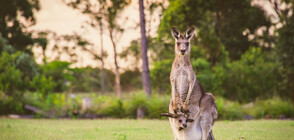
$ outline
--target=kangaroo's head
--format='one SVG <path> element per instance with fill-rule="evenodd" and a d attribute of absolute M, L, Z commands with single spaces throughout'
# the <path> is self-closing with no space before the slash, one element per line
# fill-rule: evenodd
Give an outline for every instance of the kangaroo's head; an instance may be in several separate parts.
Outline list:
<path fill-rule="evenodd" d="M 184 129 L 188 127 L 188 125 L 192 124 L 188 122 L 192 122 L 195 120 L 191 119 L 188 119 L 188 116 L 184 114 L 179 114 L 165 113 L 161 113 L 161 116 L 164 116 L 172 118 L 173 123 L 175 126 L 179 131 Z"/>
<path fill-rule="evenodd" d="M 190 47 L 190 41 L 194 34 L 195 28 L 193 27 L 189 27 L 186 32 L 185 34 L 181 34 L 177 28 L 173 27 L 171 29 L 171 33 L 175 40 L 175 51 L 176 55 L 180 55 L 184 56 L 190 53 L 191 48 Z"/>

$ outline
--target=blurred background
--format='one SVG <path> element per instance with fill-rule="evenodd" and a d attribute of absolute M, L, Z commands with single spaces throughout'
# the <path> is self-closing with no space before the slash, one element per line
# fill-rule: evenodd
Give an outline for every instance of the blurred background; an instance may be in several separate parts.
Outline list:
<path fill-rule="evenodd" d="M 165 0 L 22 0 L 0 0 L 0 115 L 13 117 L 38 118 L 160 118 L 159 113 L 168 112 L 168 107 L 170 96 L 170 87 L 169 76 L 174 56 L 174 40 L 170 33 L 170 29 L 173 25 L 183 32 L 190 26 L 197 27 L 195 36 L 191 41 L 191 63 L 199 81 L 203 85 L 207 92 L 211 92 L 215 96 L 220 119 L 236 120 L 243 119 L 256 119 L 265 118 L 286 119 L 294 117 L 294 5 L 294 0 Z"/>

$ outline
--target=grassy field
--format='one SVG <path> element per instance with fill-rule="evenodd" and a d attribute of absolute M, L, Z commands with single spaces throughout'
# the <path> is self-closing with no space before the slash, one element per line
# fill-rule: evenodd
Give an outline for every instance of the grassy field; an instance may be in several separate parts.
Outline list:
<path fill-rule="evenodd" d="M 8 119 L 0 118 L 0 140 L 35 140 L 33 139 L 42 140 L 48 139 L 50 140 L 68 140 L 79 139 L 77 140 L 86 139 L 113 140 L 171 140 L 173 139 L 172 132 L 168 120 L 115 120 L 110 119 L 102 120 L 57 120 L 35 119 Z M 294 140 L 294 121 L 264 120 L 256 120 L 252 121 L 217 121 L 214 126 L 213 130 L 216 140 L 236 140 L 240 139 L 253 140 Z"/>

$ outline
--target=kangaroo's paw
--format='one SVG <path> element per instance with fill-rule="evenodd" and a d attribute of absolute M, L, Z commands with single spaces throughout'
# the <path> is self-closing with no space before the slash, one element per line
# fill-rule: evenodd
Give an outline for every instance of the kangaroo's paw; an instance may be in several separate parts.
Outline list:
<path fill-rule="evenodd" d="M 174 104 L 173 103 L 172 108 L 175 114 L 177 114 L 179 112 L 179 108 Z"/>
<path fill-rule="evenodd" d="M 189 105 L 185 103 L 181 109 L 181 112 L 185 113 L 189 113 L 189 107 L 188 109 Z"/>

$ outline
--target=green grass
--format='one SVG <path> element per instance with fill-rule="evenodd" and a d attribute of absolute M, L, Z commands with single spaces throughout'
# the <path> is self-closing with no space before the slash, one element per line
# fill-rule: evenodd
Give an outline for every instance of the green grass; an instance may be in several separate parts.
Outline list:
<path fill-rule="evenodd" d="M 44 139 L 55 140 L 91 139 L 108 140 L 126 140 L 124 139 L 133 140 L 169 140 L 173 139 L 172 132 L 168 120 L 120 120 L 116 119 L 94 120 L 57 120 L 35 119 L 8 119 L 0 118 L 0 140 L 23 140 L 21 139 L 29 140 L 39 139 L 46 140 Z M 217 140 L 236 140 L 240 139 L 253 140 L 294 140 L 294 121 L 264 120 L 256 120 L 252 121 L 217 121 L 212 129 Z"/>

